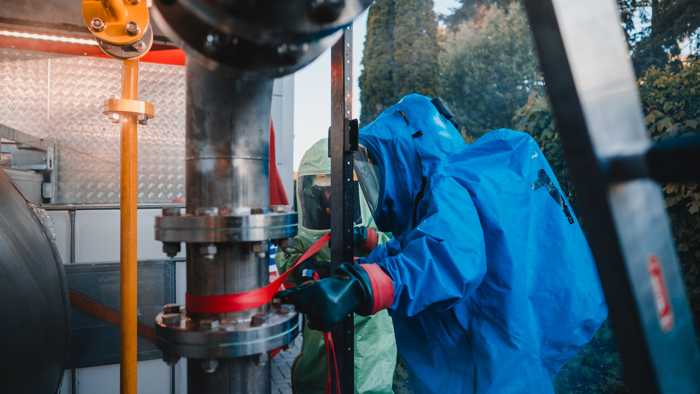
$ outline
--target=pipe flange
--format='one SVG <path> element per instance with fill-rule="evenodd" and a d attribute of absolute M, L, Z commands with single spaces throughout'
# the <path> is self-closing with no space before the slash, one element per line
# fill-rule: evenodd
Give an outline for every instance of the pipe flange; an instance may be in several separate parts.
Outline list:
<path fill-rule="evenodd" d="M 259 242 L 293 237 L 297 231 L 297 214 L 293 212 L 274 212 L 246 215 L 222 216 L 197 216 L 193 215 L 177 216 L 161 216 L 156 218 L 156 239 L 163 242 L 214 243 L 243 242 Z"/>
<path fill-rule="evenodd" d="M 252 34 L 247 37 L 225 28 L 231 23 L 211 24 L 211 12 L 194 12 L 189 6 L 180 1 L 162 0 L 154 0 L 155 6 L 152 10 L 152 16 L 158 25 L 175 44 L 187 50 L 189 58 L 196 60 L 208 68 L 214 69 L 220 65 L 224 65 L 241 73 L 272 78 L 290 74 L 310 63 L 335 42 L 342 33 L 342 25 L 310 34 L 284 34 L 284 40 L 260 39 L 260 37 L 268 37 L 268 34 Z M 223 15 L 227 13 L 222 11 L 214 14 Z M 199 2 L 204 5 L 212 2 Z"/>
<path fill-rule="evenodd" d="M 130 59 L 135 59 L 143 57 L 151 48 L 154 42 L 154 36 L 152 27 L 149 24 L 142 38 L 131 44 L 119 45 L 102 40 L 98 38 L 97 41 L 99 47 L 104 53 L 112 57 L 123 60 Z"/>
<path fill-rule="evenodd" d="M 289 345 L 295 339 L 299 332 L 299 315 L 291 305 L 272 305 L 271 310 L 266 313 L 256 314 L 251 318 L 244 321 L 232 320 L 193 320 L 187 317 L 183 307 L 168 305 L 156 317 L 155 322 L 156 334 L 158 338 L 158 346 L 170 357 L 182 357 L 198 359 L 216 359 L 241 357 L 263 353 Z M 180 312 L 173 311 L 176 307 Z"/>

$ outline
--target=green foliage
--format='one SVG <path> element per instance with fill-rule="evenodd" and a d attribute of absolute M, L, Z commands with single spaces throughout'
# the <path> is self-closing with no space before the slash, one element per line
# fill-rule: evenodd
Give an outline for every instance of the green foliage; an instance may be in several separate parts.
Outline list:
<path fill-rule="evenodd" d="M 399 98 L 408 93 L 416 92 L 435 96 L 437 86 L 438 70 L 437 17 L 433 12 L 433 0 L 376 0 L 369 9 L 366 38 L 362 62 L 363 68 L 359 81 L 361 93 L 361 123 L 367 123 L 376 117 L 382 110 L 396 102 Z"/>
<path fill-rule="evenodd" d="M 505 8 L 516 0 L 458 0 L 459 5 L 453 9 L 451 14 L 442 18 L 442 20 L 448 27 L 453 29 L 457 27 L 461 24 L 473 18 L 477 17 L 481 9 L 486 5 L 497 5 Z"/>
<path fill-rule="evenodd" d="M 677 71 L 669 67 L 663 69 L 651 68 L 640 80 L 640 90 L 643 100 L 647 126 L 655 139 L 661 139 L 685 133 L 700 133 L 700 61 L 694 61 Z M 678 184 L 666 184 L 663 189 L 683 269 L 684 278 L 696 321 L 696 326 L 700 327 L 700 189 L 698 185 Z"/>
<path fill-rule="evenodd" d="M 454 32 L 448 34 L 440 60 L 441 74 L 440 96 L 448 102 L 461 126 L 471 133 L 479 134 L 490 129 L 513 126 L 512 119 L 514 113 L 526 103 L 531 92 L 540 90 L 542 85 L 527 20 L 521 7 L 515 3 L 505 9 L 494 7 L 485 7 L 480 18 L 471 20 L 463 24 Z"/>
<path fill-rule="evenodd" d="M 664 67 L 669 64 L 678 69 L 682 66 L 678 56 L 682 54 L 682 46 L 687 44 L 686 40 L 694 38 L 700 38 L 700 2 L 693 0 L 617 0 L 628 41 L 632 49 L 632 57 L 635 68 L 639 75 L 652 67 Z M 700 49 L 700 41 L 696 41 L 688 50 L 696 55 Z"/>
<path fill-rule="evenodd" d="M 657 140 L 689 132 L 694 133 L 700 132 L 700 61 L 696 60 L 677 70 L 672 67 L 661 69 L 651 68 L 638 80 L 647 126 L 653 138 Z M 696 326 L 700 326 L 700 188 L 696 185 L 667 184 L 663 189 L 683 272 L 683 276 L 690 303 L 693 310 Z M 620 363 L 614 349 L 614 342 L 610 328 L 605 325 L 589 345 L 574 359 L 569 362 L 556 378 L 557 393 L 623 393 Z M 547 101 L 541 95 L 533 94 L 525 105 L 515 114 L 514 121 L 517 128 L 530 132 L 542 147 L 563 187 L 571 199 L 575 197 Z"/>

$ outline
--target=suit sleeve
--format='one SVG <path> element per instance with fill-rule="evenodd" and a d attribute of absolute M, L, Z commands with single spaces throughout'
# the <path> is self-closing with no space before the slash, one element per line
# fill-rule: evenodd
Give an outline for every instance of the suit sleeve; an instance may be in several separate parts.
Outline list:
<path fill-rule="evenodd" d="M 394 299 L 391 309 L 392 313 L 412 317 L 427 309 L 448 309 L 461 300 L 469 296 L 480 283 L 486 271 L 486 257 L 482 227 L 476 209 L 468 192 L 448 177 L 438 182 L 419 204 L 417 216 L 422 218 L 413 229 L 375 250 L 366 260 L 379 264 L 394 282 Z"/>

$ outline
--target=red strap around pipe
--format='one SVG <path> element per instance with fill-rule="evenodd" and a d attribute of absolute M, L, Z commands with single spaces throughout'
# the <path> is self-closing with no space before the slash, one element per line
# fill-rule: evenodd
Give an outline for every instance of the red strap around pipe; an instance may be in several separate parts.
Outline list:
<path fill-rule="evenodd" d="M 327 244 L 330 239 L 330 232 L 320 238 L 301 256 L 297 260 L 292 266 L 275 280 L 266 286 L 248 291 L 228 294 L 203 296 L 197 296 L 186 293 L 186 307 L 188 312 L 201 313 L 228 313 L 239 312 L 255 308 L 269 303 L 290 274 L 304 262 L 317 253 Z"/>

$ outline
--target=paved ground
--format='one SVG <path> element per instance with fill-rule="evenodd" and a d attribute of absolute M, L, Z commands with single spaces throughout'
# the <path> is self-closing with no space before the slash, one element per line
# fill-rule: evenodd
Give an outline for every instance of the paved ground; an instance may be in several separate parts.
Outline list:
<path fill-rule="evenodd" d="M 301 336 L 299 336 L 289 350 L 286 351 L 279 354 L 273 359 L 271 368 L 272 382 L 272 394 L 292 394 L 291 383 L 291 367 L 295 358 L 301 350 Z"/>

